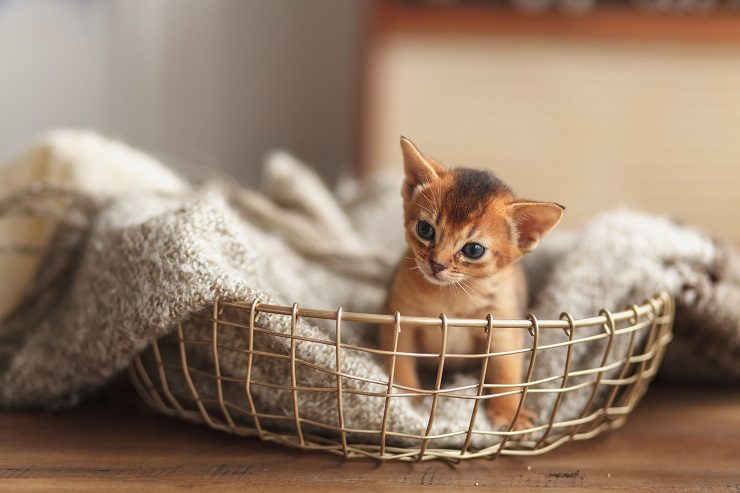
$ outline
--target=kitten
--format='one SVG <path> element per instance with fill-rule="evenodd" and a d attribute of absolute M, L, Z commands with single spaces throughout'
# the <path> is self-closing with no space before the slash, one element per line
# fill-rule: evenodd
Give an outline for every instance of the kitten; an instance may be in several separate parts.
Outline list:
<path fill-rule="evenodd" d="M 448 169 L 422 154 L 409 139 L 401 137 L 405 174 L 405 180 L 402 187 L 405 233 L 408 248 L 396 271 L 385 307 L 392 313 L 436 317 L 444 312 L 448 317 L 483 319 L 490 313 L 497 319 L 522 319 L 527 304 L 525 275 L 517 260 L 536 247 L 540 239 L 556 226 L 562 217 L 564 208 L 556 203 L 517 199 L 510 188 L 490 172 L 463 168 Z M 443 335 L 439 329 L 404 326 L 398 337 L 398 352 L 440 353 Z M 491 358 L 487 368 L 486 383 L 513 384 L 522 382 L 523 354 Z M 484 329 L 453 328 L 448 331 L 447 353 L 488 353 Z M 496 425 L 511 425 L 522 394 L 485 399 L 488 417 Z M 416 362 L 437 365 L 439 360 L 431 358 L 396 357 L 395 384 L 420 390 Z M 523 348 L 523 329 L 494 329 L 490 351 L 498 352 Z M 394 326 L 382 326 L 379 338 L 381 349 L 393 350 Z M 480 359 L 449 358 L 445 360 L 445 368 L 463 367 L 466 362 L 480 365 Z M 532 426 L 533 413 L 523 409 L 517 423 L 517 430 Z M 509 386 L 498 391 L 505 392 L 520 389 Z"/>

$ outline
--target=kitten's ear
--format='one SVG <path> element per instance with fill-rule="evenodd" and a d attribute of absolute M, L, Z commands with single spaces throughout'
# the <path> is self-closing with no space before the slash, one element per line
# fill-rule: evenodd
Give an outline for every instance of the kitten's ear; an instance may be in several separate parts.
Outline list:
<path fill-rule="evenodd" d="M 403 189 L 403 194 L 404 198 L 408 198 L 416 187 L 425 183 L 430 183 L 446 173 L 446 169 L 440 164 L 435 161 L 424 156 L 414 144 L 407 138 L 401 136 L 400 143 L 403 155 L 404 165 L 405 181 Z"/>
<path fill-rule="evenodd" d="M 533 250 L 537 247 L 539 240 L 552 230 L 560 221 L 563 215 L 565 208 L 558 204 L 550 202 L 516 201 L 509 205 L 510 215 L 514 222 L 517 230 L 517 238 L 518 246 L 522 252 L 529 252 Z"/>

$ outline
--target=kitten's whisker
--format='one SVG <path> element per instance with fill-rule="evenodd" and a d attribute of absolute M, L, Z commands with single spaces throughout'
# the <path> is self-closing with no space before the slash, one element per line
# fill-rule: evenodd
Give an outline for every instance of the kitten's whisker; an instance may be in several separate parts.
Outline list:
<path fill-rule="evenodd" d="M 457 289 L 462 289 L 470 298 L 470 293 L 469 293 L 466 291 L 465 290 L 460 283 L 460 281 L 456 281 L 452 283 L 452 286 L 456 288 Z"/>
<path fill-rule="evenodd" d="M 468 288 L 470 289 L 480 297 L 483 297 L 483 295 L 482 295 L 475 290 L 470 283 L 465 283 Z"/>
<path fill-rule="evenodd" d="M 470 293 L 464 286 L 462 283 L 464 281 L 460 280 L 455 283 L 455 285 L 459 286 L 467 295 L 470 299 L 474 299 L 473 298 Z"/>
<path fill-rule="evenodd" d="M 429 209 L 423 205 L 419 203 L 417 203 L 417 205 L 428 212 L 432 217 L 433 219 L 435 216 L 435 214 Z"/>
<path fill-rule="evenodd" d="M 456 298 L 458 298 L 458 292 L 457 288 L 456 283 L 453 282 L 450 286 L 452 290 L 453 296 Z"/>
<path fill-rule="evenodd" d="M 468 295 L 470 298 L 470 293 L 465 285 L 463 280 L 461 280 L 457 281 L 458 284 Z"/>
<path fill-rule="evenodd" d="M 462 285 L 471 290 L 474 294 L 480 298 L 482 298 L 482 295 L 475 290 L 471 285 L 467 283 L 463 280 L 461 280 Z"/>
<path fill-rule="evenodd" d="M 432 189 L 432 194 L 435 199 L 435 207 L 438 212 L 441 208 L 441 192 L 438 192 L 436 195 L 430 184 L 430 189 Z"/>
<path fill-rule="evenodd" d="M 431 192 L 432 196 L 432 200 L 425 194 L 425 190 L 421 190 L 420 194 L 424 197 L 434 210 L 434 212 L 428 211 L 433 215 L 436 220 L 439 214 L 439 204 L 437 203 L 435 195 L 433 191 Z M 428 188 L 431 190 L 431 184 Z"/>
<path fill-rule="evenodd" d="M 420 190 L 420 194 L 425 200 L 426 198 L 427 203 L 434 207 L 434 206 L 431 200 L 426 195 L 424 190 Z M 426 207 L 420 204 L 419 205 L 432 215 L 434 220 L 434 213 Z"/>

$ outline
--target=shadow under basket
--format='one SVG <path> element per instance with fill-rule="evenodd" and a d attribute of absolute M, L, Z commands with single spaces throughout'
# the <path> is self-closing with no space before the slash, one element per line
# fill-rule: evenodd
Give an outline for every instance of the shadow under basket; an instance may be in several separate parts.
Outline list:
<path fill-rule="evenodd" d="M 531 315 L 523 320 L 437 318 L 330 311 L 264 304 L 257 300 L 247 304 L 219 302 L 177 326 L 177 330 L 153 343 L 130 367 L 131 378 L 140 395 L 157 411 L 227 432 L 307 450 L 320 450 L 352 458 L 415 461 L 435 459 L 454 461 L 472 458 L 542 454 L 570 441 L 589 439 L 604 431 L 620 427 L 638 403 L 658 369 L 671 334 L 675 308 L 671 297 L 663 292 L 644 302 L 613 313 L 605 309 L 589 318 L 575 319 L 565 311 L 558 320 L 539 320 Z M 427 330 L 442 330 L 442 346 L 436 354 L 398 352 L 398 334 L 408 326 L 422 326 Z M 485 378 L 491 360 L 516 353 L 524 355 L 522 383 L 494 385 Z M 518 407 L 512 426 L 502 429 L 486 425 L 486 401 L 505 395 L 518 395 Z M 405 387 L 393 381 L 397 360 L 402 357 L 425 359 L 429 381 L 417 388 Z M 447 353 L 447 342 L 459 330 L 480 331 L 489 351 L 464 355 Z M 523 347 L 515 351 L 497 352 L 491 342 L 496 330 L 524 330 Z M 380 351 L 372 340 L 379 324 L 395 326 L 395 351 Z M 463 419 L 439 433 L 440 409 L 459 404 Z M 417 432 L 397 431 L 401 409 L 412 409 L 421 423 Z M 456 382 L 450 360 L 468 359 L 467 383 Z M 523 430 L 516 426 L 524 409 L 533 405 L 539 405 L 533 425 Z M 411 397 L 423 395 L 424 405 L 411 408 Z M 370 418 L 358 422 L 358 405 Z M 584 353 L 590 355 L 590 366 L 579 365 Z M 359 364 L 368 361 L 372 371 Z"/>

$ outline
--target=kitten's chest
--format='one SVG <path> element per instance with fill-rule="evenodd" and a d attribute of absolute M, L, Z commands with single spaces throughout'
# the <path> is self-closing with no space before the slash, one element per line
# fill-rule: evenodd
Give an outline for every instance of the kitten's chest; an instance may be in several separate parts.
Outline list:
<path fill-rule="evenodd" d="M 471 296 L 463 292 L 454 292 L 437 296 L 433 305 L 428 304 L 417 307 L 421 310 L 426 309 L 425 315 L 432 316 L 439 316 L 442 312 L 449 318 L 476 319 L 485 318 L 488 313 L 495 313 L 497 302 L 501 295 L 495 287 L 477 286 L 475 294 Z M 485 341 L 485 332 L 483 328 L 456 327 L 452 326 L 447 329 L 446 354 L 469 354 L 481 351 Z M 418 344 L 422 352 L 431 353 L 439 353 L 443 340 L 443 331 L 437 327 L 426 327 L 419 331 Z M 449 359 L 450 367 L 456 367 L 466 363 L 466 360 L 457 360 Z"/>
<path fill-rule="evenodd" d="M 453 369 L 468 366 L 471 360 L 464 358 L 456 358 L 448 355 L 479 353 L 484 349 L 486 336 L 483 328 L 451 327 L 448 331 L 445 347 L 446 359 L 446 366 Z M 418 332 L 418 347 L 421 353 L 440 354 L 443 343 L 443 334 L 438 327 L 425 327 Z M 438 366 L 438 358 L 424 358 L 421 362 L 421 366 Z"/>
<path fill-rule="evenodd" d="M 415 315 L 437 317 L 444 313 L 448 318 L 483 319 L 490 313 L 496 319 L 517 319 L 522 317 L 522 311 L 525 301 L 523 297 L 524 290 L 523 279 L 519 272 L 514 270 L 520 266 L 512 266 L 511 272 L 489 282 L 481 282 L 467 286 L 467 292 L 456 286 L 421 286 L 410 283 L 398 282 L 390 299 L 388 308 L 392 311 L 398 310 L 405 315 Z M 467 354 L 479 352 L 484 349 L 486 338 L 484 328 L 471 328 L 450 326 L 447 331 L 446 354 Z M 443 345 L 443 331 L 438 327 L 419 327 L 416 333 L 416 346 L 420 352 L 438 354 Z M 465 366 L 473 360 L 460 358 L 450 358 L 448 362 L 450 367 L 458 367 Z M 439 360 L 426 358 L 421 365 L 431 364 L 436 365 Z"/>

